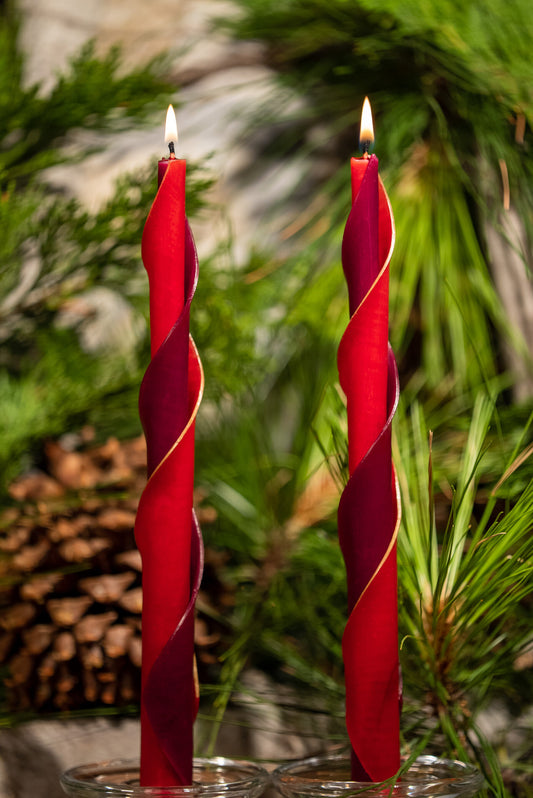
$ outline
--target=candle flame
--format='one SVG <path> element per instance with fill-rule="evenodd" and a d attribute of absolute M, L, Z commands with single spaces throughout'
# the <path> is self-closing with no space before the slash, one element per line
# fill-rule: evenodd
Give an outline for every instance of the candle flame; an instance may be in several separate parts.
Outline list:
<path fill-rule="evenodd" d="M 165 128 L 165 143 L 168 144 L 172 142 L 176 144 L 178 139 L 176 116 L 172 104 L 168 105 Z"/>
<path fill-rule="evenodd" d="M 367 151 L 369 147 L 374 141 L 374 132 L 372 114 L 370 103 L 367 96 L 365 98 L 362 109 L 359 142 L 361 148 Z"/>

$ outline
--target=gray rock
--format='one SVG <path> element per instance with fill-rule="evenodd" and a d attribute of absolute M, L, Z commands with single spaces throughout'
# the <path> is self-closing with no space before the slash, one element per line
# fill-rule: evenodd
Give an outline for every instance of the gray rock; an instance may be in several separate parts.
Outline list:
<path fill-rule="evenodd" d="M 121 295 L 107 287 L 98 286 L 65 300 L 57 313 L 55 323 L 60 328 L 74 328 L 79 336 L 81 346 L 84 351 L 93 354 L 111 352 L 125 356 L 131 355 L 146 329 L 145 321 Z"/>
<path fill-rule="evenodd" d="M 256 167 L 257 131 L 251 136 L 252 123 L 261 107 L 273 105 L 277 89 L 272 72 L 262 63 L 262 48 L 255 44 L 234 42 L 213 28 L 212 17 L 231 13 L 233 5 L 218 0 L 154 0 L 147 15 L 144 0 L 109 0 L 88 0 L 74 10 L 63 0 L 23 0 L 22 40 L 27 56 L 27 82 L 43 81 L 43 90 L 50 90 L 57 74 L 86 40 L 95 36 L 98 50 L 104 53 L 112 44 L 121 43 L 125 66 L 137 65 L 168 48 L 172 54 L 172 69 L 178 83 L 186 82 L 178 97 L 178 156 L 206 166 L 215 178 L 215 186 L 211 196 L 214 211 L 195 224 L 195 234 L 200 256 L 204 257 L 230 238 L 234 262 L 245 263 L 254 242 L 266 247 L 279 245 L 281 231 L 290 217 L 281 218 L 273 212 L 281 197 L 288 196 L 301 179 L 302 165 L 296 162 Z M 79 152 L 81 148 L 96 147 L 100 150 L 73 166 L 59 165 L 47 171 L 46 178 L 52 187 L 78 199 L 91 211 L 95 211 L 113 195 L 115 182 L 120 175 L 152 163 L 155 171 L 157 160 L 166 154 L 163 136 L 165 108 L 151 129 L 137 128 L 113 135 L 82 131 L 73 133 L 66 145 L 67 151 Z M 272 126 L 267 122 L 264 133 L 273 135 Z M 285 100 L 285 114 L 294 110 Z"/>

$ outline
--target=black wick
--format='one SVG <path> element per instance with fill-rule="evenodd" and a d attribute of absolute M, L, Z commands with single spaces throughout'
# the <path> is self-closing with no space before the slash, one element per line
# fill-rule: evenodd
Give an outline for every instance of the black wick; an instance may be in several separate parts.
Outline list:
<path fill-rule="evenodd" d="M 168 146 L 170 155 L 174 155 L 175 153 L 175 148 L 173 140 L 168 143 Z"/>

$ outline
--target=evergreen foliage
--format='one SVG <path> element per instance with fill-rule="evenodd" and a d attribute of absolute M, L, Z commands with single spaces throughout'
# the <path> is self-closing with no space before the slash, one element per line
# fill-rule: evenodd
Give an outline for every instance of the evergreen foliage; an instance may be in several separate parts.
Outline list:
<path fill-rule="evenodd" d="M 237 36 L 265 41 L 270 62 L 279 73 L 281 84 L 296 92 L 304 102 L 281 142 L 300 147 L 311 161 L 315 151 L 323 149 L 343 164 L 356 149 L 358 118 L 365 93 L 371 98 L 376 122 L 376 146 L 396 217 L 397 243 L 391 275 L 391 343 L 406 370 L 417 360 L 427 386 L 433 391 L 451 379 L 457 392 L 474 390 L 501 370 L 498 339 L 510 339 L 531 362 L 523 343 L 514 338 L 489 274 L 490 254 L 483 239 L 488 222 L 499 226 L 498 210 L 501 206 L 500 163 L 507 168 L 513 205 L 517 208 L 524 225 L 531 232 L 531 156 L 528 140 L 519 133 L 520 123 L 533 120 L 531 60 L 524 51 L 533 32 L 529 7 L 525 0 L 462 3 L 452 0 L 434 5 L 420 0 L 369 0 L 321 2 L 237 0 L 242 14 L 228 25 Z M 346 216 L 348 178 L 345 168 L 330 181 L 325 227 L 338 239 L 338 226 Z"/>
<path fill-rule="evenodd" d="M 25 86 L 23 80 L 23 58 L 18 46 L 18 20 L 12 4 L 8 3 L 7 8 L 0 12 L 0 69 L 2 76 L 0 91 L 0 183 L 4 188 L 14 181 L 27 182 L 41 170 L 66 158 L 60 147 L 66 134 L 76 128 L 99 130 L 123 127 L 135 118 L 137 124 L 148 116 L 171 92 L 171 87 L 163 78 L 165 60 L 161 57 L 125 75 L 119 74 L 120 52 L 114 47 L 103 59 L 96 56 L 93 42 L 89 42 L 72 61 L 68 72 L 60 76 L 49 95 L 41 96 L 39 84 Z"/>
<path fill-rule="evenodd" d="M 399 537 L 399 563 L 403 669 L 409 703 L 413 698 L 419 707 L 430 707 L 435 724 L 432 731 L 442 734 L 450 751 L 462 757 L 476 755 L 496 792 L 504 791 L 500 769 L 494 765 L 492 752 L 477 727 L 477 714 L 490 700 L 502 694 L 516 702 L 520 681 L 513 677 L 519 656 L 529 647 L 531 629 L 527 608 L 531 600 L 533 549 L 530 526 L 533 485 L 531 481 L 509 509 L 501 499 L 501 489 L 507 480 L 512 480 L 523 459 L 531 453 L 530 448 L 512 453 L 500 480 L 490 488 L 484 505 L 479 508 L 480 464 L 492 445 L 488 437 L 489 425 L 495 420 L 493 403 L 481 393 L 477 397 L 446 524 L 436 521 L 434 498 L 436 482 L 433 472 L 432 443 L 421 408 L 415 403 L 411 408 L 409 420 L 402 417 L 395 443 L 395 460 L 398 465 L 403 508 L 402 533 Z M 428 725 L 428 715 L 421 714 L 415 726 L 419 732 Z M 512 752 L 506 751 L 504 756 L 513 758 Z"/>
<path fill-rule="evenodd" d="M 65 301 L 99 282 L 122 286 L 129 281 L 132 261 L 138 263 L 138 233 L 144 217 L 153 178 L 147 172 L 122 180 L 115 196 L 98 214 L 89 214 L 74 201 L 51 193 L 42 179 L 42 170 L 67 158 L 62 146 L 67 132 L 81 126 L 102 130 L 119 125 L 127 118 L 145 119 L 156 97 L 163 103 L 171 88 L 163 78 L 161 59 L 127 75 L 118 75 L 119 55 L 116 50 L 99 60 L 90 43 L 72 63 L 69 72 L 61 77 L 50 94 L 41 97 L 38 84 L 27 87 L 23 84 L 23 59 L 18 47 L 18 20 L 11 3 L 0 12 L 0 219 L 3 233 L 0 243 L 0 339 L 2 343 L 0 387 L 3 488 L 21 468 L 21 458 L 28 455 L 28 446 L 46 436 L 60 434 L 69 419 L 78 418 L 107 395 L 137 389 L 139 369 L 132 370 L 131 363 L 108 356 L 101 361 L 81 350 L 75 333 L 57 328 L 58 313 Z"/>

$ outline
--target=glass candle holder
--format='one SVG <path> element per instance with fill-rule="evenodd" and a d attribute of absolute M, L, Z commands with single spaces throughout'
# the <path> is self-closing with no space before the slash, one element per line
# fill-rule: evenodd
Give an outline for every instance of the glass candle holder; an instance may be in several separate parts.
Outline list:
<path fill-rule="evenodd" d="M 378 784 L 351 780 L 350 756 L 344 754 L 335 754 L 306 759 L 280 766 L 273 773 L 274 784 L 285 798 L 344 798 L 355 795 L 360 795 L 364 798 L 428 798 L 446 796 L 450 798 L 473 796 L 483 785 L 483 776 L 474 766 L 453 760 L 441 759 L 434 756 L 420 756 L 398 779 Z"/>
<path fill-rule="evenodd" d="M 243 761 L 218 757 L 214 758 L 195 758 L 193 770 L 193 784 L 189 786 L 141 786 L 139 782 L 140 769 L 138 760 L 112 760 L 104 762 L 79 766 L 68 770 L 60 777 L 61 785 L 66 794 L 73 798 L 149 798 L 258 798 L 265 789 L 269 781 L 268 773 L 258 765 Z"/>

